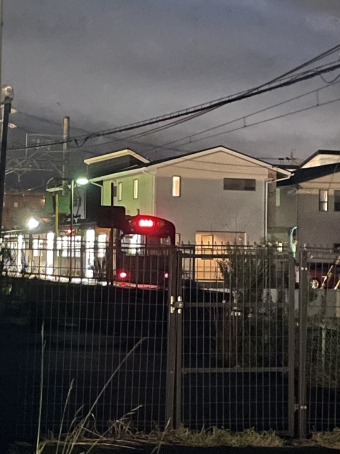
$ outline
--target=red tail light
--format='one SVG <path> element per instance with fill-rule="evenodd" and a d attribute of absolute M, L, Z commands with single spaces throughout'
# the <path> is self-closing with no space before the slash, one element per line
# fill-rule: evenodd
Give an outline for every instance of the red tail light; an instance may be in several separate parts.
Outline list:
<path fill-rule="evenodd" d="M 151 228 L 154 227 L 154 223 L 155 224 L 153 220 L 149 218 L 143 218 L 138 220 L 138 225 L 141 227 Z"/>
<path fill-rule="evenodd" d="M 120 271 L 118 274 L 118 278 L 123 280 L 127 278 L 128 275 L 127 274 L 125 271 Z"/>

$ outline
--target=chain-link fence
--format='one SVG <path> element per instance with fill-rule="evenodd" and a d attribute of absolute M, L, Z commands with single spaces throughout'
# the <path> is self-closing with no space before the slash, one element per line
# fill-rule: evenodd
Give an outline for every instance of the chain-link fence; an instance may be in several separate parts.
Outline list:
<path fill-rule="evenodd" d="M 156 427 L 163 428 L 170 422 L 175 427 L 182 423 L 193 429 L 215 426 L 236 430 L 253 427 L 260 430 L 273 428 L 281 433 L 305 435 L 313 430 L 332 429 L 339 424 L 339 304 L 336 254 L 325 251 L 305 251 L 296 262 L 288 252 L 279 251 L 276 245 L 247 247 L 213 246 L 153 247 L 116 248 L 109 244 L 90 244 L 90 254 L 85 244 L 80 244 L 80 256 L 75 257 L 70 269 L 66 252 L 64 269 L 46 266 L 47 252 L 56 264 L 63 250 L 42 243 L 31 249 L 32 244 L 22 242 L 20 248 L 17 242 L 2 248 L 0 322 L 3 387 L 2 405 L 9 410 L 3 415 L 2 426 L 10 431 L 15 426 L 17 438 L 34 438 L 40 411 L 42 433 L 67 431 L 73 420 L 91 411 L 87 429 L 101 432 L 117 430 L 111 422 L 126 417 L 123 422 L 129 429 L 148 431 Z M 300 283 L 295 282 L 296 269 L 300 269 Z M 36 271 L 33 266 L 39 257 L 40 263 Z"/>

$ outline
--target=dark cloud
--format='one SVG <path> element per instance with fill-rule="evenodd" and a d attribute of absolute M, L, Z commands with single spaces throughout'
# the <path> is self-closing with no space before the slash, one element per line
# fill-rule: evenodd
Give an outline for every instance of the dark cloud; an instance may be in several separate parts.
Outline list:
<path fill-rule="evenodd" d="M 3 57 L 3 82 L 10 82 L 15 88 L 15 106 L 19 110 L 60 123 L 64 114 L 70 115 L 72 124 L 86 130 L 95 130 L 129 123 L 194 105 L 249 88 L 275 77 L 337 44 L 340 14 L 340 2 L 329 0 L 283 0 L 276 2 L 269 0 L 171 0 L 167 1 L 145 0 L 43 0 L 4 0 Z M 178 150 L 198 149 L 221 144 L 254 155 L 278 156 L 292 151 L 303 158 L 318 148 L 338 148 L 337 103 L 299 114 L 190 144 L 189 140 L 172 146 Z M 156 135 L 109 145 L 115 148 L 131 143 L 140 151 L 160 150 L 163 144 L 261 109 L 282 100 L 326 84 L 318 79 L 310 82 L 228 106 L 214 113 Z M 23 116 L 18 119 L 18 125 L 34 133 L 44 133 L 56 129 Z M 22 142 L 25 132 L 18 130 L 10 135 L 13 141 Z M 340 84 L 329 89 L 328 96 L 340 98 Z M 300 105 L 312 105 L 316 98 L 300 101 Z M 271 116 L 280 115 L 281 109 L 270 111 Z M 93 144 L 93 153 L 103 149 L 97 144 Z M 287 113 L 294 107 L 287 105 Z"/>

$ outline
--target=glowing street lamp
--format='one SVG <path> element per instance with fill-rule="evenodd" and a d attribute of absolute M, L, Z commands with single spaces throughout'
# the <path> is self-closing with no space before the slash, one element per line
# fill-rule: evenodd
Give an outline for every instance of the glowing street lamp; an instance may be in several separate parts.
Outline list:
<path fill-rule="evenodd" d="M 31 230 L 35 229 L 36 228 L 39 226 L 39 221 L 36 219 L 32 217 L 33 218 L 30 218 L 27 222 L 27 227 Z"/>
<path fill-rule="evenodd" d="M 70 261 L 69 278 L 71 282 L 72 276 L 73 246 L 73 221 L 74 211 L 73 213 L 74 205 L 74 191 L 75 185 L 83 186 L 89 183 L 89 180 L 85 177 L 81 176 L 79 177 L 71 180 L 71 186 L 70 215 L 71 219 L 70 220 L 70 226 L 71 230 L 70 235 Z"/>

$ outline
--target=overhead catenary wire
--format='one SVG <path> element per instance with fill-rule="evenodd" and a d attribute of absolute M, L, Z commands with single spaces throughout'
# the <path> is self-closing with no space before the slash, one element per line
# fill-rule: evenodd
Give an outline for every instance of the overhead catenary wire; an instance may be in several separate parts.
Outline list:
<path fill-rule="evenodd" d="M 333 71 L 340 68 L 340 63 L 333 62 L 295 75 L 288 78 L 281 76 L 272 80 L 280 82 L 278 84 L 272 81 L 239 94 L 234 95 L 204 104 L 165 115 L 140 122 L 135 123 L 125 126 L 103 131 L 92 133 L 85 136 L 72 137 L 67 140 L 60 140 L 46 143 L 36 146 L 24 147 L 27 148 L 39 148 L 49 145 L 56 145 L 74 141 L 78 147 L 82 147 L 87 141 L 94 138 L 101 137 L 135 129 L 158 123 L 172 120 L 187 116 L 187 122 L 193 114 L 206 113 L 216 109 L 224 105 L 254 96 L 316 77 L 318 75 Z M 25 148 L 11 148 L 11 150 L 23 149 Z M 288 72 L 288 74 L 294 73 L 295 69 Z M 298 67 L 299 68 L 304 67 L 308 62 Z M 336 46 L 338 51 L 340 47 L 340 46 Z M 315 57 L 312 61 L 316 61 Z"/>
<path fill-rule="evenodd" d="M 178 139 L 158 145 L 153 145 L 142 153 L 146 154 L 146 153 L 160 148 L 165 149 L 167 146 L 189 139 L 192 144 L 192 138 L 203 134 L 240 121 L 244 121 L 251 117 L 281 106 L 310 95 L 311 94 L 316 93 L 317 94 L 322 91 L 340 83 L 340 82 L 335 82 L 287 99 L 278 103 L 272 105 L 229 121 L 203 130 L 196 133 L 192 133 Z M 178 121 L 142 132 L 134 134 L 117 139 L 108 141 L 103 143 L 93 144 L 90 148 L 101 147 L 128 141 L 132 139 L 138 138 L 153 134 L 174 126 L 184 121 Z M 321 103 L 318 101 L 316 105 L 306 108 L 307 110 L 328 104 L 329 103 Z M 236 130 L 262 123 L 261 122 L 249 123 L 244 126 L 236 129 Z M 286 113 L 285 116 L 293 115 L 304 110 L 299 109 L 299 110 Z M 280 116 L 276 116 L 262 121 L 264 122 L 280 118 Z M 207 138 L 214 137 L 215 135 L 208 136 L 195 141 L 195 142 L 203 140 Z M 69 151 L 76 151 L 80 149 L 74 147 L 73 149 L 69 149 Z M 215 136 L 230 132 L 228 131 L 219 133 Z M 177 150 L 178 153 L 183 153 L 183 150 Z M 172 147 L 171 152 L 177 152 Z M 337 99 L 330 101 L 333 102 L 337 101 Z M 186 144 L 181 145 L 177 145 L 180 147 Z M 142 145 L 146 145 L 144 141 Z"/>
<path fill-rule="evenodd" d="M 259 121 L 248 124 L 219 133 L 204 137 L 204 138 L 189 141 L 191 142 L 189 143 L 193 143 L 197 142 L 221 135 L 247 128 L 261 124 L 281 118 L 283 118 L 294 114 L 303 112 L 319 107 L 337 102 L 339 102 L 340 98 L 337 98 L 332 100 L 324 102 L 325 103 L 320 103 L 316 105 L 303 108 L 290 112 L 266 119 L 260 120 Z M 187 144 L 183 144 L 183 146 L 185 145 Z"/>

